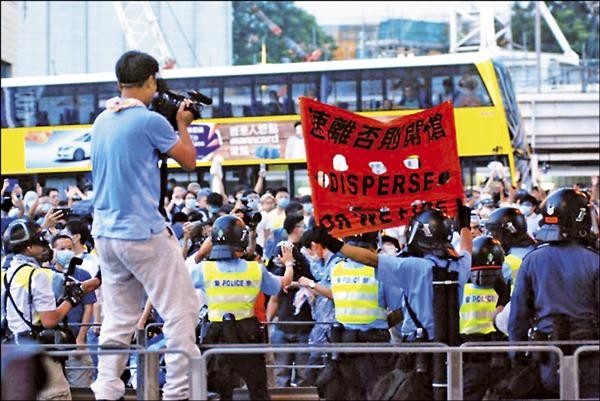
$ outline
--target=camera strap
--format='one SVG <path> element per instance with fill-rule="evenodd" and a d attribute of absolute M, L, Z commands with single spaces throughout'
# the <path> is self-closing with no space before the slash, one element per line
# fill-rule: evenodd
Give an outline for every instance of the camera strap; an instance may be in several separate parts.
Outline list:
<path fill-rule="evenodd" d="M 7 279 L 7 272 L 4 277 L 5 292 L 6 290 L 5 297 L 9 298 L 15 310 L 19 316 L 30 328 L 33 332 L 37 329 L 32 322 L 32 307 L 33 297 L 31 289 L 32 277 L 35 272 L 34 268 L 30 273 L 28 283 L 28 298 L 30 310 L 30 320 L 27 320 L 24 315 L 17 306 L 15 301 L 10 291 L 10 286 L 15 277 L 19 270 L 26 266 L 29 266 L 29 264 L 25 263 L 17 267 L 10 280 Z M 4 316 L 7 316 L 7 303 L 5 298 L 3 305 L 3 309 Z"/>
<path fill-rule="evenodd" d="M 424 327 L 416 315 L 409 302 L 407 296 L 405 292 L 403 292 L 403 295 L 406 307 L 409 315 L 413 321 L 417 329 L 424 329 Z"/>
<path fill-rule="evenodd" d="M 159 213 L 163 216 L 166 221 L 168 221 L 168 217 L 164 205 L 164 200 L 167 194 L 167 180 L 168 176 L 167 161 L 167 155 L 165 154 L 159 153 L 159 157 L 161 161 L 160 168 L 160 193 L 159 198 L 158 209 Z"/>

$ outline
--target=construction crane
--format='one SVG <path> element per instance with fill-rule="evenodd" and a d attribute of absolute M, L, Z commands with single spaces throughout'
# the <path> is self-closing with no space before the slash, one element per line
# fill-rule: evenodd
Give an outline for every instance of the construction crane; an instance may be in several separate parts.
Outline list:
<path fill-rule="evenodd" d="M 125 35 L 129 48 L 146 52 L 157 58 L 162 65 L 161 69 L 169 69 L 175 67 L 175 61 L 170 51 L 164 36 L 152 9 L 151 4 L 147 1 L 114 1 L 113 4 L 122 29 Z"/>
<path fill-rule="evenodd" d="M 309 62 L 318 61 L 322 57 L 323 53 L 322 49 L 317 49 L 310 53 L 308 53 L 298 44 L 286 35 L 283 34 L 283 30 L 263 13 L 257 5 L 254 2 L 251 7 L 252 13 L 264 23 L 274 35 L 282 39 L 286 45 L 293 53 Z"/>

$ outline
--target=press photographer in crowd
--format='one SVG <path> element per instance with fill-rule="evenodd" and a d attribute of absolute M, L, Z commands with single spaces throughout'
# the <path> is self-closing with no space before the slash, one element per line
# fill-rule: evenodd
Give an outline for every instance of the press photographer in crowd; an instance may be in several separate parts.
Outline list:
<path fill-rule="evenodd" d="M 117 61 L 115 69 L 121 96 L 107 100 L 106 110 L 97 117 L 92 128 L 92 162 L 94 195 L 94 220 L 92 231 L 102 266 L 104 305 L 104 313 L 99 342 L 101 346 L 129 346 L 140 314 L 139 307 L 145 292 L 165 322 L 163 331 L 167 340 L 167 349 L 181 349 L 192 357 L 200 355 L 195 343 L 194 332 L 198 318 L 199 305 L 176 238 L 159 211 L 160 187 L 159 154 L 165 154 L 175 160 L 187 171 L 195 169 L 196 153 L 187 129 L 195 115 L 188 109 L 193 102 L 187 100 L 181 101 L 175 119 L 179 136 L 165 117 L 148 109 L 157 91 L 158 62 L 150 55 L 136 51 L 127 51 Z M 100 355 L 97 380 L 91 386 L 97 399 L 118 399 L 124 395 L 124 383 L 119 379 L 127 361 L 127 355 Z M 167 374 L 166 383 L 163 389 L 163 399 L 184 399 L 188 397 L 188 361 L 182 354 L 166 354 Z M 131 193 L 137 194 L 132 203 Z"/>
<path fill-rule="evenodd" d="M 42 267 L 41 264 L 50 261 L 53 253 L 38 224 L 24 219 L 17 219 L 8 226 L 3 236 L 4 247 L 14 255 L 7 271 L 2 271 L 2 298 L 7 300 L 3 303 L 2 342 L 18 344 L 37 343 L 53 344 L 55 337 L 54 329 L 74 307 L 81 303 L 84 294 L 79 284 L 72 282 L 65 286 L 63 301 L 57 305 L 52 286 L 53 271 Z M 51 357 L 44 355 L 40 358 L 42 363 L 37 369 L 44 368 L 46 377 L 45 384 L 37 395 L 38 399 L 71 399 L 69 384 L 66 379 L 60 362 Z"/>

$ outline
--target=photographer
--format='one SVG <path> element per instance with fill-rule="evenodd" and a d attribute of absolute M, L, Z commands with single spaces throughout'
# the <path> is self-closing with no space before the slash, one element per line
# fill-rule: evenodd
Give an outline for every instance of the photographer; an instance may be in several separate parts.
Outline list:
<path fill-rule="evenodd" d="M 47 329 L 55 328 L 73 308 L 82 302 L 83 292 L 79 285 L 65 285 L 65 301 L 56 306 L 52 285 L 52 270 L 41 268 L 40 264 L 52 260 L 52 251 L 47 240 L 43 236 L 39 225 L 23 219 L 19 219 L 12 222 L 7 228 L 3 236 L 3 242 L 6 249 L 15 254 L 7 271 L 2 273 L 2 298 L 7 300 L 3 305 L 3 315 L 7 322 L 7 327 L 11 334 L 3 333 L 3 341 L 19 344 L 34 342 L 48 343 L 55 337 Z M 42 356 L 42 367 L 46 372 L 47 378 L 45 386 L 39 392 L 38 399 L 71 399 L 69 386 L 59 362 L 48 356 Z M 5 322 L 3 322 L 3 332 L 5 327 Z"/>
<path fill-rule="evenodd" d="M 159 154 L 165 154 L 174 159 L 187 171 L 195 169 L 196 153 L 187 129 L 194 116 L 190 110 L 192 103 L 188 100 L 181 101 L 175 118 L 179 137 L 165 116 L 147 109 L 157 92 L 158 62 L 150 55 L 136 51 L 127 51 L 117 61 L 115 69 L 121 96 L 107 100 L 107 109 L 97 117 L 92 128 L 92 160 L 94 197 L 94 220 L 92 230 L 102 269 L 104 319 L 102 323 L 99 345 L 104 346 L 129 346 L 140 312 L 138 307 L 142 302 L 145 290 L 151 302 L 165 321 L 164 330 L 168 349 L 181 349 L 192 357 L 200 355 L 194 340 L 194 330 L 197 324 L 199 305 L 189 276 L 186 270 L 177 239 L 158 210 L 160 194 Z M 91 386 L 97 399 L 118 399 L 124 395 L 125 389 L 120 377 L 127 361 L 127 355 L 108 354 L 99 356 L 97 380 Z M 166 358 L 167 376 L 163 392 L 163 400 L 188 398 L 188 361 L 182 354 L 168 354 Z M 131 192 L 137 195 L 132 203 Z"/>

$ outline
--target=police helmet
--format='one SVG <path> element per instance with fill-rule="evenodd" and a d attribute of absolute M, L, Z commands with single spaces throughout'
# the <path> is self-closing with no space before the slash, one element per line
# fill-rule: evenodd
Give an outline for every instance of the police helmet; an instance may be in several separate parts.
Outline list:
<path fill-rule="evenodd" d="M 525 217 L 519 209 L 512 207 L 503 207 L 493 211 L 487 220 L 485 226 L 489 234 L 500 242 L 505 252 L 514 246 L 521 246 L 525 247 L 531 245 L 535 242 L 527 233 L 527 222 Z"/>
<path fill-rule="evenodd" d="M 378 231 L 373 231 L 375 232 L 370 232 L 349 236 L 343 238 L 344 242 L 350 245 L 356 246 L 368 249 L 377 249 L 378 239 Z"/>
<path fill-rule="evenodd" d="M 488 287 L 492 287 L 497 278 L 501 276 L 501 270 L 504 259 L 504 252 L 500 242 L 496 239 L 490 236 L 479 236 L 473 240 L 472 262 L 471 273 L 471 282 L 479 286 Z"/>
<path fill-rule="evenodd" d="M 428 208 L 416 214 L 410 221 L 407 231 L 407 245 L 409 250 L 420 251 L 447 250 L 451 248 L 450 241 L 451 243 L 453 232 L 453 222 L 445 213 L 438 209 L 432 208 Z"/>
<path fill-rule="evenodd" d="M 590 234 L 592 225 L 591 214 L 591 207 L 588 198 L 582 191 L 571 188 L 561 188 L 550 194 L 544 201 L 541 206 L 542 215 L 543 217 L 540 223 L 541 227 L 536 234 L 536 238 L 543 242 L 550 242 L 571 239 L 579 240 L 588 238 Z"/>
<path fill-rule="evenodd" d="M 212 227 L 212 232 L 211 236 L 212 244 L 212 249 L 208 259 L 216 260 L 231 259 L 235 258 L 235 251 L 244 251 L 248 245 L 249 239 L 249 233 L 243 220 L 238 217 L 231 215 L 225 215 L 216 219 Z"/>
<path fill-rule="evenodd" d="M 6 251 L 7 252 L 18 253 L 28 246 L 37 244 L 38 245 L 49 248 L 49 243 L 40 232 L 41 228 L 38 224 L 30 220 L 24 219 L 17 219 L 10 223 L 3 234 L 3 245 Z"/>

